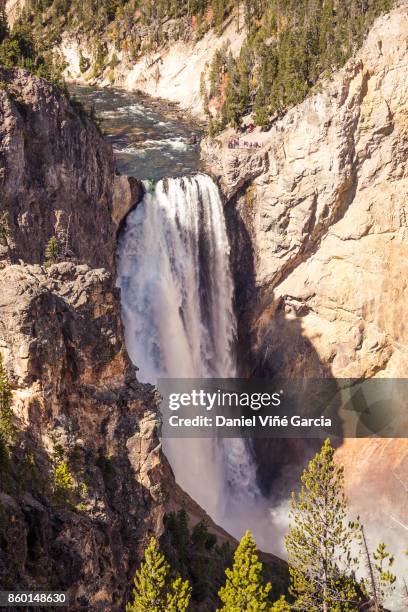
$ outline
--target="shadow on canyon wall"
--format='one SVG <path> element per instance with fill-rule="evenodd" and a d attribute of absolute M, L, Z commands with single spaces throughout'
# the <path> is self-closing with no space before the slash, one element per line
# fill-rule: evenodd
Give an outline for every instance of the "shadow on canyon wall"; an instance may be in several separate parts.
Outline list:
<path fill-rule="evenodd" d="M 285 300 L 275 299 L 273 289 L 257 287 L 255 281 L 255 255 L 251 235 L 251 214 L 245 197 L 246 189 L 246 185 L 225 206 L 227 229 L 231 247 L 231 263 L 235 286 L 235 307 L 237 318 L 237 350 L 238 376 L 245 378 L 267 379 L 273 381 L 280 379 L 291 379 L 302 385 L 309 379 L 326 379 L 324 389 L 328 403 L 336 393 L 337 385 L 333 378 L 330 365 L 321 361 L 312 343 L 303 333 L 302 312 L 287 317 Z M 300 476 L 306 464 L 321 447 L 322 438 L 260 439 L 252 439 L 252 450 L 257 469 L 258 486 L 264 495 L 277 503 L 285 499 L 298 484 Z M 305 416 L 321 416 L 311 402 L 305 402 Z M 338 419 L 338 404 L 331 402 L 330 415 L 333 420 Z M 342 440 L 337 438 L 331 442 L 335 446 L 339 446 Z M 320 396 L 320 404 L 326 406 L 325 399 Z M 312 381 L 310 385 L 313 394 L 314 389 Z"/>

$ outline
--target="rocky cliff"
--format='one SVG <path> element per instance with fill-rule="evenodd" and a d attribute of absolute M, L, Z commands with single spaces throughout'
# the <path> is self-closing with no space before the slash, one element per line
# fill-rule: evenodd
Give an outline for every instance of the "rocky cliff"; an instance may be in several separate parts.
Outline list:
<path fill-rule="evenodd" d="M 18 17 L 21 11 L 25 7 L 26 3 L 25 0 L 5 0 L 5 6 L 6 12 L 9 25 L 12 26 Z"/>
<path fill-rule="evenodd" d="M 70 102 L 66 96 L 57 96 L 55 87 L 43 80 L 29 78 L 24 70 L 5 70 L 0 67 L 0 102 L 1 139 L 0 143 L 1 161 L 0 172 L 2 224 L 7 226 L 8 237 L 0 246 L 0 260 L 17 263 L 20 259 L 28 263 L 43 263 L 46 244 L 52 236 L 57 236 L 64 256 L 113 272 L 117 230 L 122 220 L 141 196 L 141 190 L 136 181 L 114 175 L 114 162 L 112 148 L 102 137 L 97 127 L 76 102 Z"/>
<path fill-rule="evenodd" d="M 22 71 L 1 71 L 0 114 L 0 178 L 2 236 L 0 282 L 0 353 L 13 390 L 15 441 L 9 458 L 4 458 L 1 467 L 0 508 L 0 580 L 3 587 L 68 589 L 75 609 L 121 609 L 130 579 L 150 532 L 161 532 L 168 486 L 175 478 L 162 454 L 158 434 L 157 398 L 153 388 L 138 383 L 124 345 L 119 298 L 113 278 L 116 231 L 120 216 L 114 205 L 115 181 L 112 151 L 89 119 L 49 84 Z M 61 258 L 69 261 L 42 266 L 47 239 L 55 235 L 62 246 Z"/>
<path fill-rule="evenodd" d="M 326 377 L 406 377 L 408 372 L 408 339 L 405 321 L 408 315 L 408 298 L 406 285 L 408 244 L 407 205 L 408 59 L 408 5 L 404 2 L 392 12 L 376 21 L 361 51 L 340 71 L 318 87 L 313 95 L 275 122 L 270 131 L 241 136 L 242 149 L 227 148 L 230 131 L 213 141 L 203 143 L 203 158 L 209 170 L 218 178 L 226 200 L 226 209 L 233 250 L 232 260 L 236 279 L 236 300 L 240 323 L 241 368 L 245 374 Z M 381 497 L 381 505 L 371 504 L 370 511 L 388 512 L 392 505 L 395 519 L 406 523 L 408 444 L 405 439 L 367 441 L 346 439 L 337 454 L 345 464 L 349 490 L 363 502 Z M 282 450 L 275 444 L 270 446 L 256 445 L 261 477 L 265 489 L 270 490 L 277 471 L 274 461 L 282 465 Z M 260 147 L 249 148 L 255 140 Z"/>

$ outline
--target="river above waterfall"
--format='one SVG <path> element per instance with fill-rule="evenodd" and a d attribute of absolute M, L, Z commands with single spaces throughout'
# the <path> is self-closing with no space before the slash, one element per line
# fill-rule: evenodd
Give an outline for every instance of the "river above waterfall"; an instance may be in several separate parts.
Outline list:
<path fill-rule="evenodd" d="M 114 149 L 118 172 L 144 180 L 149 179 L 156 181 L 164 177 L 176 177 L 196 172 L 199 168 L 199 140 L 202 134 L 200 126 L 192 121 L 187 121 L 181 111 L 173 104 L 150 98 L 138 93 L 126 92 L 112 88 L 100 89 L 79 85 L 72 85 L 69 92 L 78 98 L 88 110 L 93 108 L 102 130 Z"/>

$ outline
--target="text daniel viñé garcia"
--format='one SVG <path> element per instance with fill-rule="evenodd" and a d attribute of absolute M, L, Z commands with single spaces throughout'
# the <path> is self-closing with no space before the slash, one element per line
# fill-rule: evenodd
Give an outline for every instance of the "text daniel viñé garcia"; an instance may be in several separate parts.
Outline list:
<path fill-rule="evenodd" d="M 332 423 L 330 418 L 324 416 L 312 417 L 303 417 L 299 415 L 286 416 L 266 414 L 268 415 L 255 414 L 250 416 L 240 416 L 229 418 L 219 414 L 214 417 L 200 414 L 190 417 L 182 417 L 173 413 L 168 419 L 168 424 L 173 427 L 256 427 L 256 426 L 277 428 L 290 426 L 295 427 L 330 427 Z M 282 393 L 235 393 L 218 391 L 210 393 L 203 390 L 194 390 L 188 393 L 170 393 L 168 406 L 171 411 L 177 411 L 181 408 L 195 407 L 210 411 L 232 406 L 249 408 L 255 412 L 264 408 L 280 406 L 282 401 Z"/>

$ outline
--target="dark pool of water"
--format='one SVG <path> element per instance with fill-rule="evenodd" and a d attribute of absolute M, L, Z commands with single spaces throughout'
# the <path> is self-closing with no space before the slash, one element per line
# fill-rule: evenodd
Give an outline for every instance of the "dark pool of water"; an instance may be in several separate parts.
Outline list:
<path fill-rule="evenodd" d="M 101 128 L 113 147 L 117 162 L 117 167 L 120 172 L 142 179 L 151 179 L 155 181 L 167 176 L 181 176 L 199 170 L 199 144 L 192 144 L 194 138 L 198 140 L 201 135 L 200 127 L 183 118 L 181 111 L 171 105 L 137 94 L 114 89 L 98 89 L 76 85 L 70 87 L 71 93 L 81 100 L 87 109 L 94 107 L 97 116 L 101 123 Z"/>

